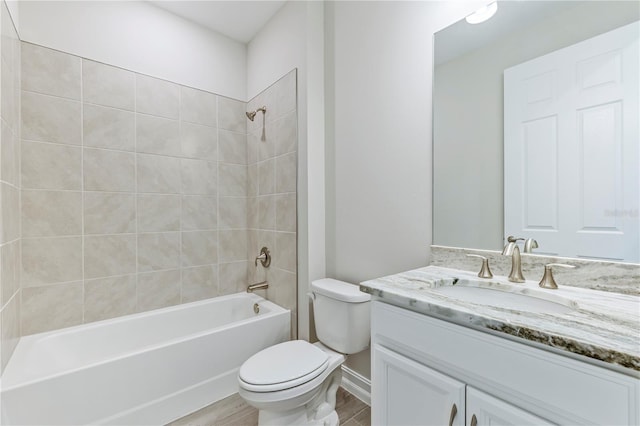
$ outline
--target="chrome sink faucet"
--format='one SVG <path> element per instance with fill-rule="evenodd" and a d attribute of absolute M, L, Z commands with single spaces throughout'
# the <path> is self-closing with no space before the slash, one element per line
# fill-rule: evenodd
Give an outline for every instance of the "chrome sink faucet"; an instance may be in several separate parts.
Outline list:
<path fill-rule="evenodd" d="M 516 242 L 525 238 L 516 238 L 512 236 L 507 236 L 507 243 L 502 251 L 502 255 L 508 256 L 512 256 L 512 267 L 508 279 L 509 281 L 517 283 L 521 283 L 526 282 L 522 272 L 521 263 L 521 259 L 520 250 Z"/>

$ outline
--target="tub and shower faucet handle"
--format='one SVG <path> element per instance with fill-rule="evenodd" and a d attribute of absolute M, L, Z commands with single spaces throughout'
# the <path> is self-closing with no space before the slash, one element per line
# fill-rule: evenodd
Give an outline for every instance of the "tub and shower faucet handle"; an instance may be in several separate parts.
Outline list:
<path fill-rule="evenodd" d="M 271 261 L 271 257 L 269 249 L 266 247 L 262 247 L 259 256 L 255 258 L 255 266 L 257 266 L 259 261 L 261 262 L 262 266 L 266 268 L 270 266 Z"/>
<path fill-rule="evenodd" d="M 489 261 L 487 257 L 475 254 L 467 254 L 467 257 L 473 257 L 482 259 L 482 266 L 480 271 L 477 276 L 481 278 L 490 278 L 494 277 L 489 267 Z"/>

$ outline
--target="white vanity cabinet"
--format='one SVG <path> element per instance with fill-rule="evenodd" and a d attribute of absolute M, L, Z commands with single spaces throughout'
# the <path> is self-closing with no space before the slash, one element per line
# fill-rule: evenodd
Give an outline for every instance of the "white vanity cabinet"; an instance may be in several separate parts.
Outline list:
<path fill-rule="evenodd" d="M 372 305 L 372 425 L 534 425 L 557 424 L 636 425 L 640 422 L 638 399 L 640 395 L 640 379 L 634 377 L 494 335 L 478 331 L 375 300 Z"/>

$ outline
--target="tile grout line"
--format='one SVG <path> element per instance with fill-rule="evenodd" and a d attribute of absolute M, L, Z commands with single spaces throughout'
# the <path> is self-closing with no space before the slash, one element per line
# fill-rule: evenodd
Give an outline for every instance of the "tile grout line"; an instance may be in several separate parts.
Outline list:
<path fill-rule="evenodd" d="M 138 174 L 137 129 L 137 123 L 138 107 L 137 103 L 138 97 L 137 91 L 138 73 L 134 73 L 133 78 L 134 85 L 133 89 L 134 105 L 134 129 L 133 133 L 134 145 L 134 188 L 135 206 L 134 210 L 135 218 L 135 284 L 135 303 L 134 312 L 140 312 L 139 305 L 140 307 L 139 298 L 139 258 L 138 247 L 139 227 L 138 190 L 139 192 L 138 183 Z"/>
<path fill-rule="evenodd" d="M 178 263 L 180 276 L 179 291 L 179 302 L 180 304 L 184 303 L 184 285 L 183 262 L 183 239 L 184 205 L 183 182 L 183 175 L 182 160 L 181 159 L 180 176 L 180 186 L 181 190 L 179 204 L 180 202 L 180 212 L 179 227 L 180 231 L 179 236 L 179 256 Z M 183 92 L 181 87 L 178 87 L 178 139 L 181 155 L 182 153 L 182 114 Z"/>
<path fill-rule="evenodd" d="M 80 58 L 80 132 L 81 166 L 80 181 L 81 195 L 81 243 L 82 265 L 82 323 L 85 324 L 86 314 L 86 297 L 85 262 L 85 225 L 84 221 L 85 202 L 84 171 L 84 106 L 83 102 L 84 98 L 83 62 Z"/>

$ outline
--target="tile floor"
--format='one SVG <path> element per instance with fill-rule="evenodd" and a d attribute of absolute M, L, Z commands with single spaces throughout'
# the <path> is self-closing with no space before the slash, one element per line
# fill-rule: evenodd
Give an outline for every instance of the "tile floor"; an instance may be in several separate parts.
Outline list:
<path fill-rule="evenodd" d="M 258 410 L 246 404 L 237 393 L 231 396 L 171 423 L 167 426 L 255 426 L 258 422 Z M 370 407 L 342 388 L 338 389 L 336 408 L 342 426 L 371 426 L 371 421 Z"/>

